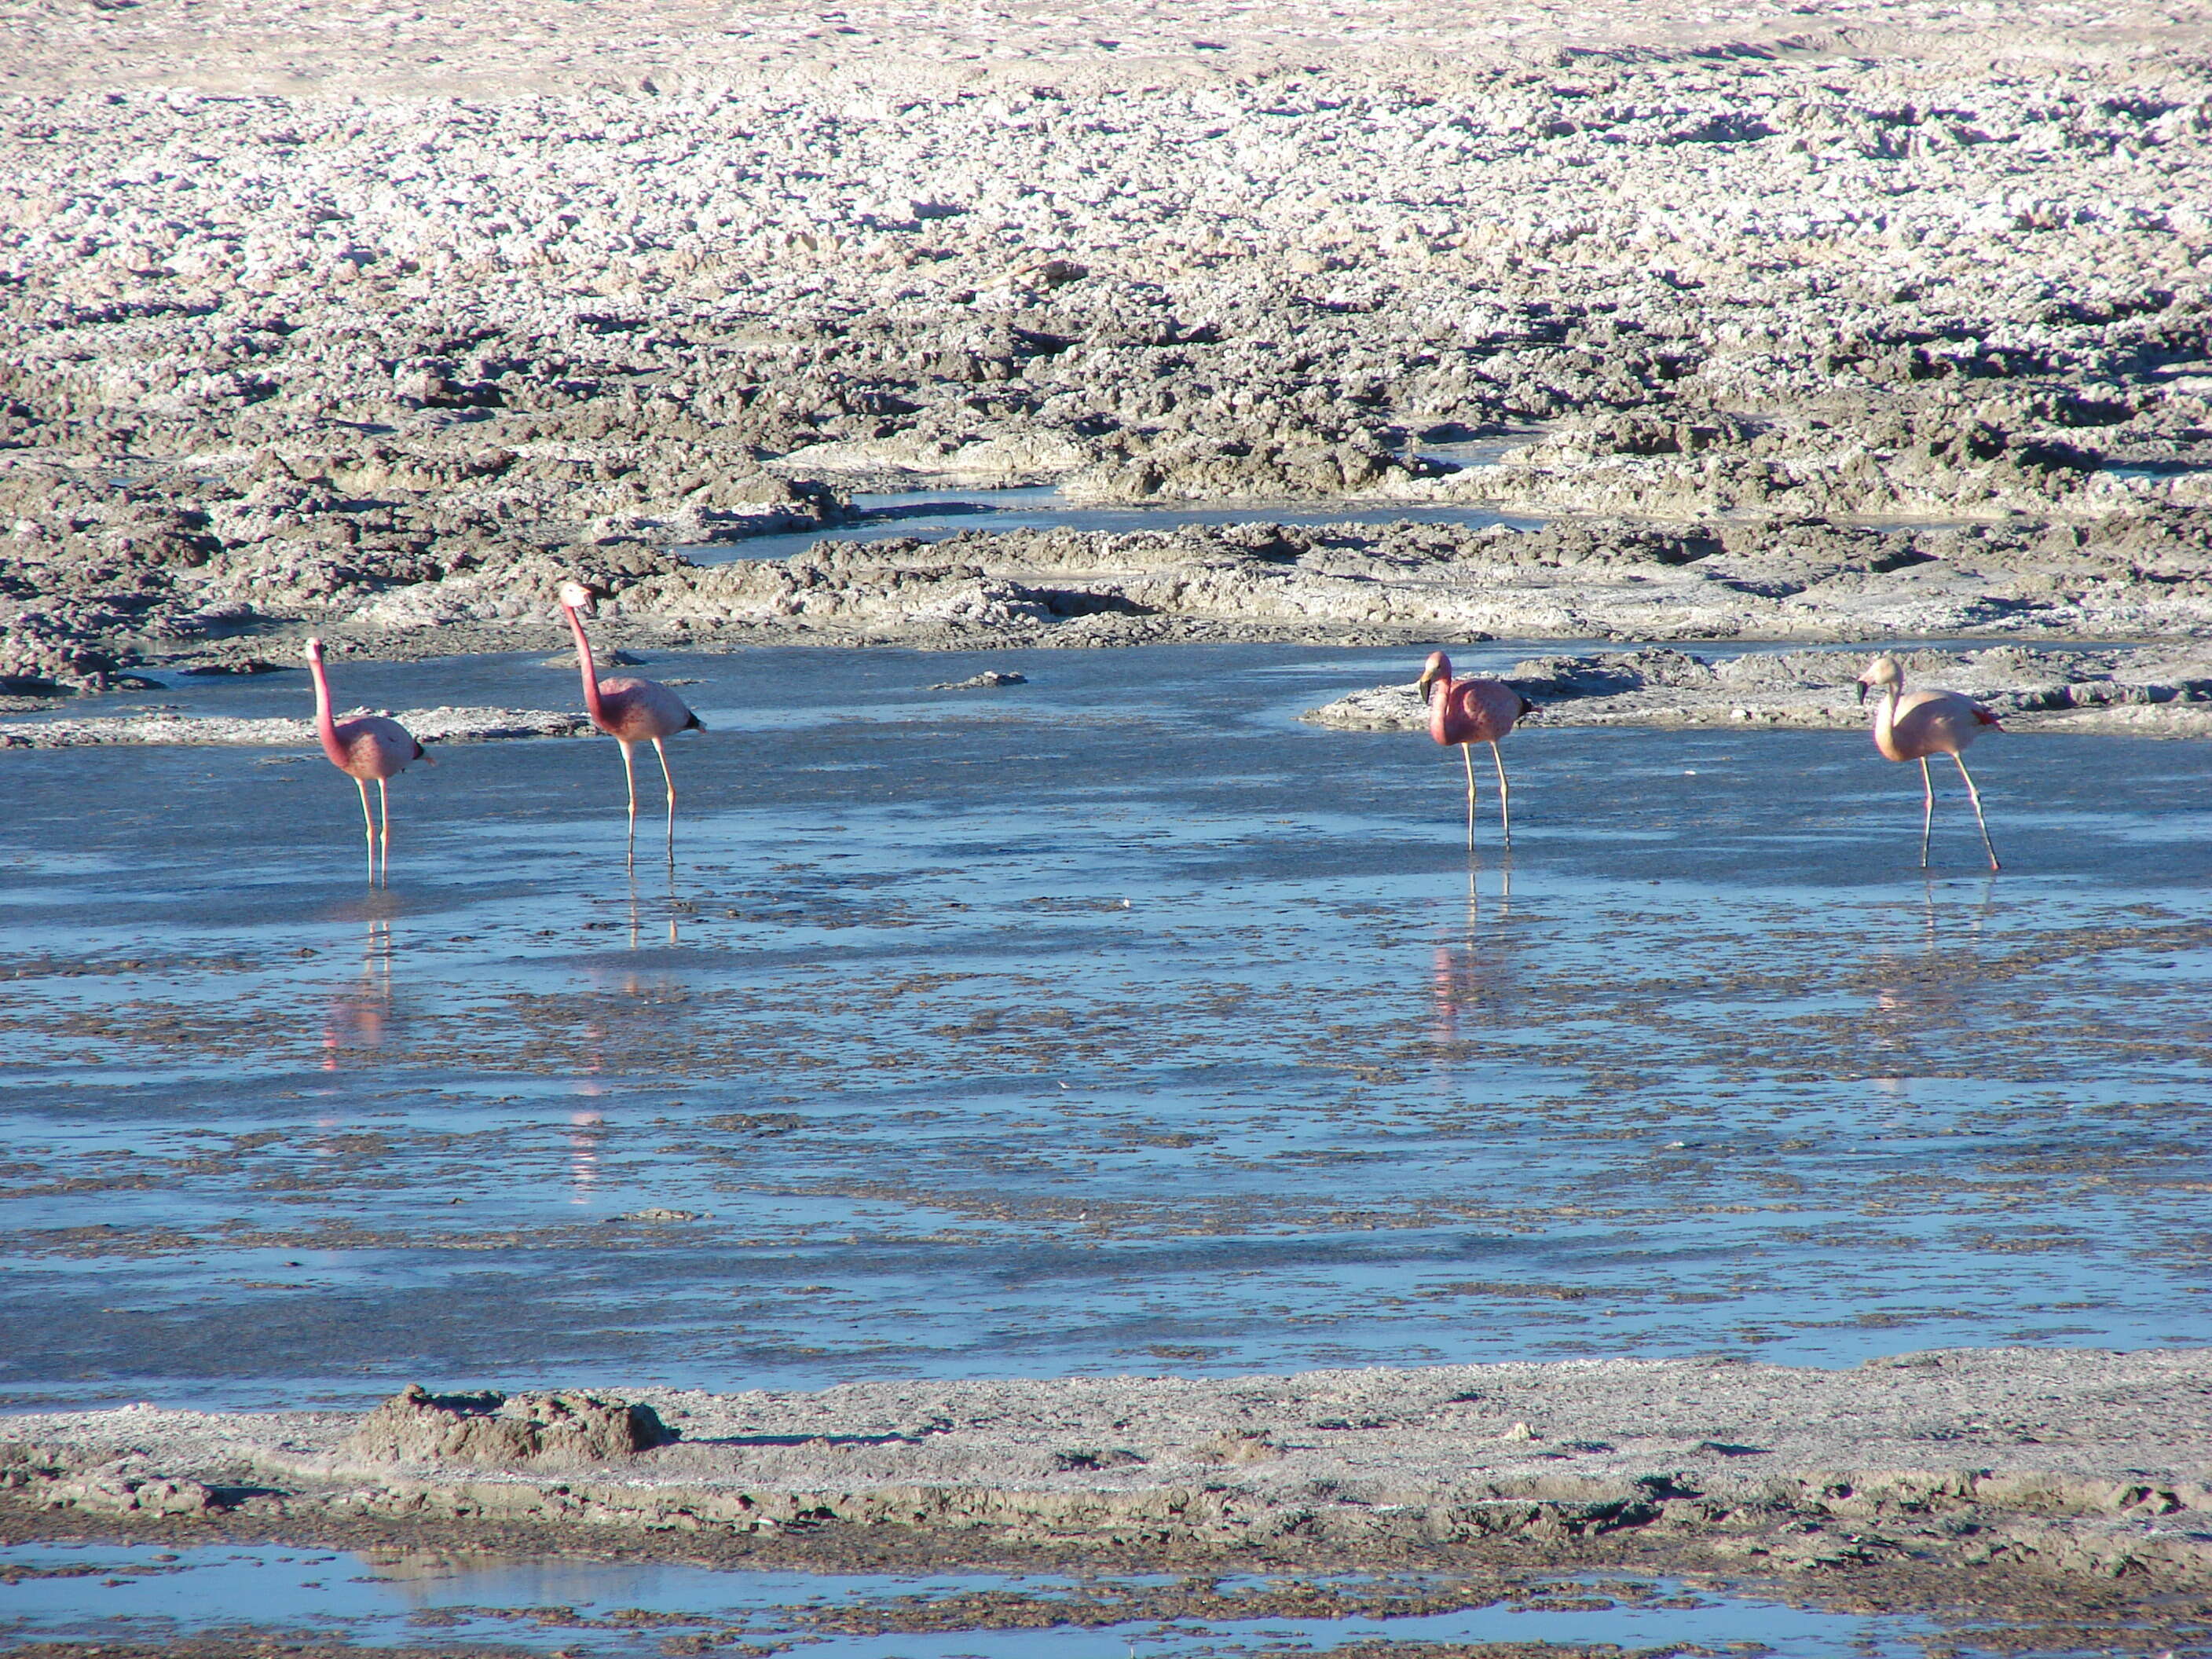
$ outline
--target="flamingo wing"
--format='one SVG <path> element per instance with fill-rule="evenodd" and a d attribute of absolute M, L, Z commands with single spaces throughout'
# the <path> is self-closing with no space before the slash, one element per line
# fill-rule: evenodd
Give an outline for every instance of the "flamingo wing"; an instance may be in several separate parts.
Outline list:
<path fill-rule="evenodd" d="M 1524 699 L 1501 681 L 1486 678 L 1458 682 L 1454 689 L 1469 737 L 1462 741 L 1496 742 L 1509 732 L 1523 710 Z"/>
<path fill-rule="evenodd" d="M 1993 712 L 1960 693 L 1925 690 L 1906 695 L 1900 701 L 1892 723 L 1898 744 L 1907 751 L 1907 756 L 1960 752 L 1984 730 L 2001 728 Z"/>
<path fill-rule="evenodd" d="M 425 750 L 398 722 L 382 716 L 361 716 L 336 724 L 337 741 L 348 757 L 343 769 L 349 775 L 362 778 L 387 779 L 399 775 L 413 760 L 424 757 Z"/>
<path fill-rule="evenodd" d="M 695 714 L 674 691 L 655 681 L 631 677 L 602 678 L 599 683 L 603 729 L 621 739 L 637 743 L 666 737 L 699 724 Z"/>

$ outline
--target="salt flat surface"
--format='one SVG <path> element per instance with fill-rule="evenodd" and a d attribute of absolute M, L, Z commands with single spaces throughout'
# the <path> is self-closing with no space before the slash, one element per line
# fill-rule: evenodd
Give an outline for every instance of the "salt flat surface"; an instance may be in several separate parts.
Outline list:
<path fill-rule="evenodd" d="M 834 9 L 763 4 L 595 7 L 586 33 L 569 9 L 542 0 L 487 0 L 459 14 L 362 15 L 304 5 L 276 15 L 230 0 L 79 14 L 33 6 L 10 21 L 15 76 L 31 84 L 112 85 L 185 76 L 221 89 L 538 88 L 656 73 L 671 78 L 803 73 L 909 83 L 989 74 L 1208 78 L 1316 59 L 1386 69 L 1553 66 L 1561 53 L 1763 55 L 1863 53 L 1976 64 L 2007 60 L 2120 61 L 2183 49 L 2203 34 L 2200 8 L 2046 3 L 1965 14 L 1950 6 L 1829 0 L 1813 5 L 1578 3 L 1497 6 L 1289 0 L 1266 8 L 1152 0 L 1084 6 L 1009 0 L 986 5 L 929 3 Z"/>
<path fill-rule="evenodd" d="M 1052 11 L 1025 6 L 612 10 L 526 0 L 376 17 L 319 0 L 283 12 L 162 0 L 75 14 L 42 4 L 0 20 L 0 243 L 9 286 L 0 495 L 12 577 L 0 600 L 0 693 L 52 696 L 309 627 L 381 656 L 536 645 L 562 577 L 592 577 L 651 644 L 800 642 L 823 629 L 927 646 L 1297 635 L 1340 646 L 1402 635 L 1836 638 L 2007 631 L 2078 639 L 2201 634 L 2211 612 L 2212 393 L 2203 8 L 1450 8 L 1425 4 Z M 836 523 L 841 492 L 1052 485 L 1098 508 L 1401 504 L 1429 525 L 1297 553 L 1191 532 L 1165 568 L 1142 550 L 933 543 L 969 568 L 694 569 L 668 550 Z M 1521 433 L 1534 440 L 1449 474 L 1424 457 Z M 1534 537 L 1490 533 L 1498 518 L 1553 521 Z"/>

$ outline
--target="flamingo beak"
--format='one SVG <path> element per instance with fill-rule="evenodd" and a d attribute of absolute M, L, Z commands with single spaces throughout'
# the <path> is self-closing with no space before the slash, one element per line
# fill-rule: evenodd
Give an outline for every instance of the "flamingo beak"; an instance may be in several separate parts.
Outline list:
<path fill-rule="evenodd" d="M 1869 689 L 1868 683 L 1863 679 L 1856 682 L 1856 701 L 1859 705 L 1863 706 Z"/>

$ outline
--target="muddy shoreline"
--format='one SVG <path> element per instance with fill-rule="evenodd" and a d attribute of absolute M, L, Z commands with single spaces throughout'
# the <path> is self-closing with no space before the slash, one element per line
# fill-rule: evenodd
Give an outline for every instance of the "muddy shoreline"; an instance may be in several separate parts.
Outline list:
<path fill-rule="evenodd" d="M 1839 650 L 1756 653 L 1725 658 L 1659 646 L 1636 651 L 1552 655 L 1528 659 L 1506 670 L 1504 679 L 1539 707 L 1528 724 L 1757 730 L 1844 730 L 1866 726 L 1869 714 L 1855 677 L 1865 661 L 1864 653 Z M 1913 685 L 1933 685 L 1971 694 L 1997 714 L 2006 732 L 2180 738 L 2212 736 L 2212 654 L 2192 646 L 2082 651 L 2006 646 L 1961 652 L 1923 648 L 1893 652 Z M 1308 723 L 1341 731 L 1419 732 L 1428 728 L 1429 713 L 1414 682 L 1409 681 L 1354 692 L 1301 714 Z"/>
<path fill-rule="evenodd" d="M 2184 1588 L 2212 1583 L 2212 1540 L 2191 1520 L 2212 1504 L 2203 1460 L 2208 1358 L 2202 1351 L 2134 1354 L 2012 1349 L 1908 1354 L 1838 1372 L 1732 1361 L 1600 1361 L 1311 1373 L 1284 1377 L 847 1384 L 816 1394 L 647 1392 L 538 1396 L 411 1395 L 366 1418 L 335 1412 L 212 1415 L 146 1407 L 9 1419 L 0 1449 L 0 1492 L 17 1536 L 174 1524 L 337 1541 L 397 1526 L 468 1531 L 492 1547 L 512 1529 L 549 1529 L 574 1540 L 847 1539 L 952 1540 L 955 1551 L 1261 1555 L 1374 1561 L 1466 1546 L 1558 1546 L 1630 1535 L 1765 1570 L 2023 1565 L 2060 1577 L 2140 1577 Z M 623 1409 L 652 1430 L 589 1442 L 534 1425 Z"/>
<path fill-rule="evenodd" d="M 2201 639 L 2212 627 L 2212 550 L 2197 518 L 2169 513 L 2081 526 L 2032 521 L 1939 530 L 1882 529 L 1823 520 L 1685 525 L 1561 520 L 1534 530 L 1429 524 L 1286 526 L 1266 520 L 1121 533 L 1051 530 L 963 531 L 939 540 L 831 541 L 785 557 L 701 565 L 673 551 L 544 550 L 319 597 L 285 595 L 255 583 L 252 602 L 216 601 L 220 577 L 172 586 L 173 602 L 198 608 L 168 618 L 110 616 L 69 662 L 21 663 L 0 684 L 20 697 L 127 684 L 130 671 L 247 672 L 318 629 L 339 654 L 374 660 L 553 647 L 561 639 L 552 594 L 573 570 L 605 590 L 604 636 L 634 648 L 726 650 L 799 644 L 933 649 L 1107 647 L 1151 643 L 1282 641 L 1327 645 L 1455 643 L 1491 639 L 1838 642 L 2001 637 L 2051 643 Z"/>
<path fill-rule="evenodd" d="M 1728 655 L 1670 646 L 1535 656 L 1509 667 L 1503 678 L 1538 707 L 1528 724 L 1765 730 L 1856 730 L 1869 720 L 1855 681 L 1866 653 L 1844 647 L 1770 651 L 1735 643 Z M 1985 702 L 2013 732 L 2189 738 L 2212 736 L 2212 651 L 2191 641 L 2157 645 L 2079 649 L 2059 646 L 2008 645 L 1967 649 L 1893 648 L 1912 684 L 1960 690 Z M 182 714 L 160 706 L 110 715 L 73 715 L 70 704 L 45 704 L 46 718 L 0 717 L 0 750 L 148 744 L 296 747 L 313 742 L 312 725 L 304 720 Z M 590 735 L 590 724 L 580 713 L 538 709 L 447 707 L 376 712 L 395 716 L 422 741 L 434 744 Z M 1308 723 L 1340 732 L 1425 732 L 1429 716 L 1412 680 L 1352 691 L 1300 715 Z M 930 690 L 1000 690 L 1025 681 L 993 671 L 972 682 L 932 685 Z M 1360 644 L 1404 647 L 1411 666 L 1421 636 L 1365 635 Z M 41 710 L 40 700 L 21 699 L 22 711 Z M 1248 632 L 1224 643 L 1251 643 Z"/>
<path fill-rule="evenodd" d="M 1709 1592 L 1762 1595 L 1823 1610 L 2004 1622 L 2014 1644 L 2158 1653 L 2200 1627 L 2212 1595 L 2212 1539 L 2194 1522 L 2212 1499 L 2202 1460 L 2207 1354 L 2055 1353 L 2021 1349 L 1913 1353 L 1839 1372 L 1728 1362 L 1598 1362 L 1334 1372 L 1204 1382 L 1166 1378 L 848 1385 L 815 1394 L 410 1396 L 375 1413 L 199 1414 L 150 1408 L 9 1419 L 0 1444 L 0 1545 L 76 1540 L 169 1547 L 277 1544 L 408 1559 L 567 1558 L 835 1574 L 1073 1573 L 1079 1587 L 972 1590 L 799 1615 L 804 1628 L 873 1634 L 1120 1625 L 1135 1620 L 1390 1618 L 1486 1606 L 1650 1605 L 1653 1576 Z M 455 1432 L 622 1408 L 638 1401 L 679 1438 L 629 1455 L 562 1455 L 552 1440 Z M 157 1644 L 162 1653 L 255 1651 L 251 1629 Z M 572 1609 L 536 1608 L 533 1628 L 599 1627 Z M 653 1620 L 673 1631 L 713 1621 L 666 1613 Z"/>

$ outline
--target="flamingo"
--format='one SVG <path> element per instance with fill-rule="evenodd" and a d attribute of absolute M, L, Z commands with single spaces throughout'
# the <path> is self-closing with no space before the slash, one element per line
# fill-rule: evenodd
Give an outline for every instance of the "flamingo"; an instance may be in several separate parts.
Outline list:
<path fill-rule="evenodd" d="M 1491 745 L 1498 773 L 1504 846 L 1510 848 L 1510 790 L 1498 743 L 1512 730 L 1518 718 L 1534 712 L 1537 707 L 1502 682 L 1490 678 L 1454 679 L 1449 658 L 1441 651 L 1430 655 L 1416 685 L 1430 707 L 1430 734 L 1437 744 L 1461 746 L 1467 773 L 1468 846 L 1472 851 L 1476 793 L 1470 747 L 1479 741 Z"/>
<path fill-rule="evenodd" d="M 592 602 L 592 593 L 580 582 L 564 581 L 559 591 L 560 605 L 575 639 L 586 707 L 594 726 L 617 739 L 622 751 L 629 795 L 629 833 L 632 857 L 637 808 L 633 757 L 634 744 L 650 740 L 664 773 L 668 821 L 668 844 L 672 860 L 673 816 L 676 797 L 662 739 L 685 730 L 704 730 L 703 723 L 672 690 L 654 681 L 635 677 L 597 678 L 591 647 L 578 613 Z"/>
<path fill-rule="evenodd" d="M 424 748 L 398 722 L 384 716 L 359 716 L 340 723 L 334 720 L 320 639 L 310 637 L 305 643 L 304 654 L 313 677 L 316 699 L 316 717 L 320 745 L 331 763 L 356 781 L 360 794 L 368 845 L 369 885 L 379 885 L 378 854 L 381 843 L 384 885 L 388 885 L 389 817 L 387 781 L 418 758 L 432 763 Z M 366 783 L 373 778 L 378 784 L 382 821 L 380 836 L 370 812 Z"/>
<path fill-rule="evenodd" d="M 1934 794 L 1927 759 L 1931 754 L 1949 754 L 1957 766 L 1971 799 L 1992 872 L 2002 868 L 1990 841 L 1977 788 L 1963 761 L 1963 752 L 1984 730 L 2002 732 L 1996 715 L 1984 705 L 1956 692 L 1923 690 L 1905 695 L 1903 670 L 1893 657 L 1886 653 L 1875 659 L 1857 678 L 1858 700 L 1863 705 L 1870 689 L 1881 697 L 1871 729 L 1875 747 L 1883 757 L 1895 763 L 1917 759 L 1923 780 L 1923 827 L 1920 863 L 1926 869 Z"/>

